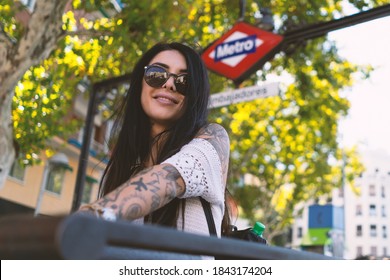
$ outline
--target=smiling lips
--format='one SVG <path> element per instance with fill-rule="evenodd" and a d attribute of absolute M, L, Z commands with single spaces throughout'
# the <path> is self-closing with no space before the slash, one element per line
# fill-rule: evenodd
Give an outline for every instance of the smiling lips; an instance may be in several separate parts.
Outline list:
<path fill-rule="evenodd" d="M 152 97 L 162 103 L 167 104 L 177 104 L 180 102 L 171 95 L 162 93 L 159 93 Z"/>

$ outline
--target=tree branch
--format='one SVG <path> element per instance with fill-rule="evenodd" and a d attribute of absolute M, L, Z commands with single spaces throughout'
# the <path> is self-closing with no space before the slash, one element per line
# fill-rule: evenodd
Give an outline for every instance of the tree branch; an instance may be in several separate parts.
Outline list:
<path fill-rule="evenodd" d="M 83 29 L 81 30 L 66 32 L 66 34 L 64 35 L 75 36 L 90 38 L 104 36 L 112 36 L 113 34 L 113 33 L 109 31 L 105 31 L 99 30 L 100 31 L 92 30 L 87 30 Z"/>
<path fill-rule="evenodd" d="M 27 27 L 25 35 L 21 39 L 19 43 L 18 52 L 16 56 L 16 61 L 22 61 L 23 59 L 30 58 L 35 63 L 43 59 L 47 58 L 56 45 L 59 37 L 63 36 L 64 32 L 62 29 L 62 16 L 64 12 L 67 1 L 59 0 L 47 1 L 41 0 L 37 0 L 34 12 Z"/>
<path fill-rule="evenodd" d="M 63 0 L 55 0 L 51 1 L 37 0 L 35 7 L 24 33 L 19 42 L 13 46 L 8 43 L 4 39 L 0 41 L 0 54 L 3 59 L 0 63 L 0 82 L 1 86 L 0 93 L 0 101 L 7 94 L 11 94 L 16 84 L 22 77 L 25 72 L 32 66 L 47 58 L 56 46 L 58 41 L 65 33 L 62 29 L 62 18 L 67 2 Z"/>

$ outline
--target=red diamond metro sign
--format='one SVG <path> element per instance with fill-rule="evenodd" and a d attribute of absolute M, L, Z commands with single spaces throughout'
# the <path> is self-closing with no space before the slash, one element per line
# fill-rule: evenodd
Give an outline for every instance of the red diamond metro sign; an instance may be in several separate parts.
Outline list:
<path fill-rule="evenodd" d="M 278 51 L 277 47 L 281 45 L 283 37 L 270 32 L 265 31 L 247 23 L 239 22 L 233 26 L 233 28 L 226 33 L 205 50 L 202 54 L 202 58 L 206 64 L 207 68 L 221 75 L 233 80 L 237 84 L 239 84 L 266 62 Z"/>

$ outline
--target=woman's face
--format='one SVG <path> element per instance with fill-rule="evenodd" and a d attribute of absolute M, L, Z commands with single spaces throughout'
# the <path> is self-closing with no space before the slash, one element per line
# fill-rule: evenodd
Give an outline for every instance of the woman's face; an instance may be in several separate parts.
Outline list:
<path fill-rule="evenodd" d="M 150 119 L 152 124 L 152 130 L 154 135 L 163 131 L 170 127 L 173 124 L 183 115 L 184 109 L 184 102 L 185 96 L 176 91 L 176 87 L 174 83 L 174 77 L 170 76 L 168 80 L 161 87 L 157 88 L 152 87 L 146 83 L 144 78 L 142 84 L 141 103 L 143 110 Z M 170 73 L 178 75 L 180 74 L 187 73 L 187 65 L 184 56 L 179 52 L 175 50 L 167 50 L 159 53 L 150 61 L 149 65 L 155 64 L 160 66 Z"/>

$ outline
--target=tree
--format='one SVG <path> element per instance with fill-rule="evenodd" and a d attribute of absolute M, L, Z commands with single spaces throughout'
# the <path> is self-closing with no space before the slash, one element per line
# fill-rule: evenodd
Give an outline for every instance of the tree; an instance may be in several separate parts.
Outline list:
<path fill-rule="evenodd" d="M 354 177 L 361 172 L 363 168 L 354 149 L 342 151 L 337 142 L 337 124 L 339 119 L 347 114 L 349 107 L 349 101 L 340 95 L 340 90 L 353 84 L 354 74 L 361 73 L 363 78 L 368 77 L 371 67 L 353 65 L 339 56 L 335 44 L 324 37 L 291 47 L 280 54 L 253 77 L 253 81 L 246 81 L 245 85 L 262 80 L 267 81 L 270 75 L 289 74 L 288 83 L 281 85 L 285 87 L 280 96 L 230 106 L 213 113 L 216 120 L 230 129 L 231 143 L 231 174 L 229 183 L 233 196 L 237 199 L 241 215 L 252 222 L 261 221 L 267 226 L 268 240 L 272 242 L 278 242 L 276 237 L 283 235 L 292 223 L 298 206 L 303 202 L 329 194 L 333 188 L 341 188 L 345 178 L 347 183 L 353 187 Z M 289 2 L 288 6 L 279 5 L 284 1 L 279 1 L 278 11 L 286 24 L 298 26 L 320 20 L 331 20 L 336 13 L 342 12 L 339 1 L 335 6 L 324 7 L 319 1 L 308 1 L 307 6 L 301 7 L 296 3 Z"/>
<path fill-rule="evenodd" d="M 26 165 L 40 162 L 39 151 L 46 150 L 49 156 L 51 152 L 47 145 L 47 140 L 54 136 L 65 137 L 74 131 L 81 125 L 69 115 L 69 109 L 76 96 L 76 86 L 83 79 L 93 82 L 131 72 L 135 60 L 142 55 L 143 51 L 158 41 L 165 40 L 185 40 L 203 45 L 225 30 L 222 25 L 224 19 L 222 15 L 227 14 L 234 1 L 226 1 L 227 5 L 218 5 L 221 1 L 206 3 L 202 1 L 183 1 L 179 4 L 175 1 L 168 3 L 164 1 L 122 1 L 126 7 L 119 13 L 114 10 L 111 1 L 53 1 L 37 0 L 33 11 L 30 16 L 17 1 L 2 1 L 0 8 L 2 19 L 2 31 L 0 35 L 0 53 L 6 58 L 0 62 L 0 81 L 2 85 L 0 95 L 1 120 L 0 147 L 0 186 L 2 186 L 15 156 L 15 148 L 20 151 L 20 160 Z M 21 13 L 27 14 L 29 18 L 21 20 Z M 218 28 L 218 34 L 214 36 L 212 28 Z M 188 12 L 188 19 L 179 16 Z M 239 9 L 234 2 L 235 10 Z"/>
<path fill-rule="evenodd" d="M 14 89 L 16 85 L 30 67 L 40 62 L 44 59 L 48 57 L 52 50 L 56 47 L 59 40 L 64 34 L 62 27 L 62 18 L 66 2 L 59 0 L 50 1 L 46 2 L 37 0 L 36 3 L 36 11 L 32 15 L 26 26 L 16 25 L 14 16 L 16 12 L 20 11 L 18 5 L 9 1 L 3 1 L 1 8 L 3 19 L 0 34 L 0 98 L 0 184 L 1 187 L 6 179 L 15 156 L 13 128 L 13 123 L 11 117 L 11 107 Z"/>
<path fill-rule="evenodd" d="M 161 40 L 182 40 L 199 46 L 200 51 L 229 30 L 239 17 L 239 1 L 233 0 L 123 1 L 123 9 L 115 10 L 110 0 L 68 1 L 51 1 L 37 0 L 34 11 L 24 26 L 18 19 L 20 8 L 14 1 L 2 0 L 0 7 L 2 18 L 0 37 L 0 56 L 6 58 L 0 61 L 0 169 L 0 187 L 4 181 L 14 157 L 14 142 L 18 146 L 24 163 L 33 164 L 39 161 L 39 151 L 47 149 L 46 141 L 56 135 L 63 137 L 73 132 L 79 125 L 68 112 L 77 94 L 75 88 L 83 80 L 94 82 L 131 72 L 134 63 L 146 49 Z M 361 168 L 354 151 L 341 151 L 337 144 L 337 120 L 348 112 L 349 102 L 339 95 L 339 90 L 353 84 L 353 73 L 362 73 L 366 78 L 371 68 L 353 65 L 338 56 L 336 46 L 325 37 L 294 46 L 282 52 L 240 86 L 245 86 L 266 80 L 271 75 L 289 75 L 292 82 L 285 84 L 281 96 L 212 110 L 211 119 L 221 123 L 229 130 L 231 137 L 231 174 L 229 178 L 229 186 L 240 206 L 242 215 L 251 220 L 260 220 L 266 224 L 271 239 L 284 231 L 292 220 L 294 207 L 300 202 L 326 193 L 341 182 L 341 155 L 345 153 L 347 177 L 352 183 L 355 174 L 359 174 Z M 332 19 L 342 13 L 341 1 L 294 1 L 278 0 L 268 4 L 280 25 L 275 32 L 283 33 L 286 29 Z M 258 1 L 246 1 L 245 20 L 256 25 L 260 18 Z M 233 87 L 233 83 L 211 72 L 212 92 L 219 92 L 229 87 Z M 351 1 L 359 9 L 385 4 L 383 0 Z M 256 183 L 243 186 L 245 174 L 250 174 Z M 12 102 L 12 122 L 10 120 Z"/>

